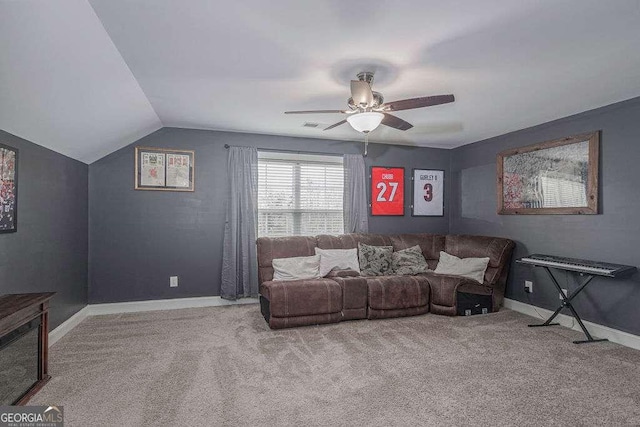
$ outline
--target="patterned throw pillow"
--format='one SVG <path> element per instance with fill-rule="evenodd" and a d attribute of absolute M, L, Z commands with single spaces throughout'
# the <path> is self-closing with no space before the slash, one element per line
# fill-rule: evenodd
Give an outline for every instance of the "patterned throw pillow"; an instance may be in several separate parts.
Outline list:
<path fill-rule="evenodd" d="M 393 246 L 372 246 L 359 243 L 358 246 L 360 270 L 362 276 L 381 276 L 391 272 L 391 257 L 393 250 Z"/>
<path fill-rule="evenodd" d="M 417 245 L 412 247 L 392 253 L 392 269 L 395 275 L 414 275 L 427 272 L 429 270 L 427 262 L 422 253 L 421 246 Z"/>

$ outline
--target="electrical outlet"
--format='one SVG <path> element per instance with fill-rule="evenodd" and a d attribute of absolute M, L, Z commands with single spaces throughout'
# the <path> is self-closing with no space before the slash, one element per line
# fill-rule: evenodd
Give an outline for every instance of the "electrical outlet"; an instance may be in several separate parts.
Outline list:
<path fill-rule="evenodd" d="M 170 287 L 178 287 L 178 276 L 170 276 Z"/>
<path fill-rule="evenodd" d="M 524 288 L 526 293 L 532 293 L 533 291 L 533 282 L 531 281 L 525 281 L 524 284 Z"/>
<path fill-rule="evenodd" d="M 564 294 L 565 297 L 569 296 L 568 295 L 568 290 L 566 289 L 561 289 L 563 294 Z M 559 299 L 562 300 L 563 300 L 562 294 L 559 294 Z"/>

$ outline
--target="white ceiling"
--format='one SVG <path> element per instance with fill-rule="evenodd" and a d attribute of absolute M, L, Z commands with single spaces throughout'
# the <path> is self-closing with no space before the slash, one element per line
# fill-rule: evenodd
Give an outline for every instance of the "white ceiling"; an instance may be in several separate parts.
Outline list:
<path fill-rule="evenodd" d="M 11 133 L 81 161 L 91 162 L 163 126 L 160 120 L 88 2 L 83 0 L 40 1 L 36 0 L 0 0 L 0 129 Z"/>
<path fill-rule="evenodd" d="M 452 93 L 457 97 L 453 104 L 395 113 L 416 126 L 407 132 L 381 127 L 370 135 L 371 141 L 438 147 L 459 146 L 640 95 L 640 0 L 490 0 L 320 1 L 102 0 L 16 1 L 0 0 L 0 128 L 88 163 L 163 126 L 171 126 L 351 140 L 363 139 L 347 125 L 328 131 L 301 127 L 305 121 L 329 125 L 344 118 L 339 115 L 283 115 L 285 110 L 346 108 L 349 81 L 360 70 L 376 70 L 375 88 L 388 100 Z"/>

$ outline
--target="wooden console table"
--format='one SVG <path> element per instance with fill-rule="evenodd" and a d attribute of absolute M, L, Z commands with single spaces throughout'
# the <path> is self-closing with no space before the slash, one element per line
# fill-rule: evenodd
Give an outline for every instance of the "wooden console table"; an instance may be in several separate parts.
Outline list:
<path fill-rule="evenodd" d="M 4 340 L 0 346 L 0 353 L 10 347 L 13 342 L 17 341 L 29 331 L 37 327 L 38 342 L 37 351 L 37 380 L 12 402 L 1 404 L 23 405 L 51 379 L 48 373 L 48 311 L 49 301 L 55 293 L 48 292 L 46 293 L 37 293 L 15 294 L 0 296 L 0 340 Z"/>

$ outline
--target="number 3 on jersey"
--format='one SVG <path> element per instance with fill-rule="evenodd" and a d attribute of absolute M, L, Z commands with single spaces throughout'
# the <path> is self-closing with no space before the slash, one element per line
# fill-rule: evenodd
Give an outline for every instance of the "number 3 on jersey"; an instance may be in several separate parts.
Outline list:
<path fill-rule="evenodd" d="M 423 195 L 425 201 L 429 202 L 433 200 L 433 185 L 429 183 L 428 183 L 424 185 L 424 192 L 425 190 L 424 197 Z"/>

